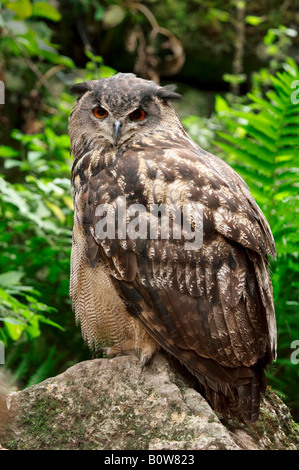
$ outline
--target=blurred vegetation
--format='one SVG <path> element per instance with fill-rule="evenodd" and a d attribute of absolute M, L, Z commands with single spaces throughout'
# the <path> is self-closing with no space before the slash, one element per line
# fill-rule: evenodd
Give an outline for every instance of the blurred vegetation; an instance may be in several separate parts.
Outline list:
<path fill-rule="evenodd" d="M 264 4 L 256 1 L 178 0 L 135 2 L 116 0 L 60 0 L 53 2 L 22 0 L 0 1 L 0 78 L 5 84 L 5 105 L 0 105 L 0 216 L 0 339 L 6 346 L 6 368 L 11 374 L 11 383 L 22 387 L 31 385 L 60 372 L 76 362 L 91 357 L 81 338 L 80 330 L 75 326 L 68 293 L 73 209 L 70 186 L 71 159 L 67 131 L 67 119 L 75 99 L 67 91 L 74 82 L 113 75 L 115 71 L 130 72 L 162 82 L 175 82 L 185 99 L 175 106 L 189 134 L 204 148 L 222 157 L 244 178 L 271 225 L 278 251 L 277 260 L 270 260 L 278 327 L 278 359 L 268 373 L 270 385 L 284 395 L 295 419 L 299 420 L 299 399 L 298 392 L 299 366 L 290 362 L 292 340 L 299 339 L 298 212 L 299 114 L 298 30 L 299 14 L 294 1 L 273 0 Z"/>

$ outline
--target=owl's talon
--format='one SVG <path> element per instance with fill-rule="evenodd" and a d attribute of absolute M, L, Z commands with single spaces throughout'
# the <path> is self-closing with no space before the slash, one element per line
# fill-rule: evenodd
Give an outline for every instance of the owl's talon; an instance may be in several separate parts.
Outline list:
<path fill-rule="evenodd" d="M 149 362 L 150 358 L 148 354 L 144 354 L 142 357 L 141 364 L 141 371 L 143 371 L 146 364 Z"/>

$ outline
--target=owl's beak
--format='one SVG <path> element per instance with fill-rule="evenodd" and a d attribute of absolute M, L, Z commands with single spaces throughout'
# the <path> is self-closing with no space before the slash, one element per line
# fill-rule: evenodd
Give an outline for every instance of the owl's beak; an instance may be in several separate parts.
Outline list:
<path fill-rule="evenodd" d="M 113 142 L 116 146 L 119 141 L 121 134 L 122 127 L 122 123 L 119 121 L 115 121 L 113 125 L 113 132 L 112 134 L 113 138 Z"/>

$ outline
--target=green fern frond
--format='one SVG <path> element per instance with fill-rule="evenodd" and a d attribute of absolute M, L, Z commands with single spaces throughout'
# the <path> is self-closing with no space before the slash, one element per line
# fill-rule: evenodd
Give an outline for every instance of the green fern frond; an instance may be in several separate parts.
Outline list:
<path fill-rule="evenodd" d="M 299 337 L 298 312 L 299 284 L 298 279 L 299 263 L 299 104 L 291 100 L 294 89 L 294 81 L 299 79 L 299 70 L 295 63 L 288 61 L 285 71 L 280 72 L 268 78 L 273 87 L 262 96 L 256 96 L 251 93 L 247 95 L 249 101 L 243 111 L 222 104 L 223 112 L 217 116 L 227 130 L 218 133 L 221 141 L 216 143 L 223 151 L 223 155 L 248 184 L 252 194 L 263 211 L 271 227 L 278 254 L 276 263 L 271 262 L 272 281 L 278 330 L 278 349 L 279 367 L 268 375 L 273 385 L 278 384 L 285 396 L 293 397 L 293 384 L 297 374 L 289 359 L 291 340 Z M 282 381 L 279 376 L 282 365 L 286 371 Z"/>
<path fill-rule="evenodd" d="M 223 133 L 224 132 L 218 132 L 218 135 L 222 137 L 227 141 L 237 146 L 242 150 L 250 154 L 258 160 L 263 160 L 261 162 L 272 163 L 272 154 L 269 150 L 251 139 L 241 139 L 240 137 L 236 137 L 232 135 Z"/>
<path fill-rule="evenodd" d="M 299 77 L 299 70 L 293 66 L 291 70 L 280 72 L 274 77 L 270 77 L 274 88 L 268 91 L 264 97 L 257 97 L 251 93 L 247 95 L 254 107 L 250 112 L 228 109 L 230 120 L 234 116 L 237 123 L 243 130 L 242 135 L 221 132 L 217 134 L 223 139 L 217 144 L 228 156 L 233 165 L 236 164 L 239 172 L 247 176 L 246 180 L 254 193 L 261 192 L 256 188 L 260 185 L 255 184 L 257 170 L 267 195 L 260 195 L 260 202 L 264 205 L 268 197 L 267 205 L 272 214 L 266 214 L 271 221 L 276 202 L 294 196 L 298 190 L 296 183 L 298 179 L 299 157 L 299 106 L 292 103 L 291 96 L 294 90 L 291 83 Z M 272 187 L 272 191 L 267 190 Z"/>
<path fill-rule="evenodd" d="M 247 95 L 253 102 L 258 104 L 259 105 L 261 109 L 265 109 L 266 112 L 272 116 L 273 114 L 276 119 L 279 119 L 283 110 L 283 103 L 281 100 L 277 99 L 274 101 L 277 103 L 276 106 L 272 102 L 262 98 L 256 96 L 251 93 L 247 93 L 249 94 Z"/>

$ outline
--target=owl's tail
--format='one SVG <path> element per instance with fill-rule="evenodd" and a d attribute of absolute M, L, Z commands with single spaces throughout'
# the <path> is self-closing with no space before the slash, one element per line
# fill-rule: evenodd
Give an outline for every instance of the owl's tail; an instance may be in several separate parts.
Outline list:
<path fill-rule="evenodd" d="M 246 423 L 253 423 L 258 420 L 259 414 L 261 394 L 265 392 L 266 386 L 266 381 L 264 371 L 264 366 L 258 363 L 251 367 L 242 367 L 234 369 L 222 367 L 224 374 L 229 374 L 229 381 L 227 382 L 220 380 L 216 370 L 216 377 L 210 378 L 201 374 L 197 371 L 193 372 L 201 384 L 204 385 L 206 397 L 214 410 L 226 415 L 228 414 Z M 216 367 L 218 370 L 219 366 L 217 363 Z"/>

